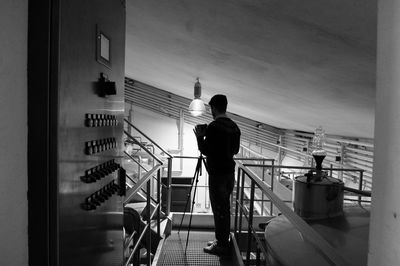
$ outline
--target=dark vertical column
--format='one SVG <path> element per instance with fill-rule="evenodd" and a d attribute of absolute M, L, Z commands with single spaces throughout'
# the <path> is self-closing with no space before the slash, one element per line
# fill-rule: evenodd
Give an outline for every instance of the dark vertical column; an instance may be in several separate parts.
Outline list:
<path fill-rule="evenodd" d="M 47 0 L 41 1 L 29 2 L 28 17 L 28 229 L 29 265 L 58 265 L 57 230 L 57 169 L 56 165 L 57 147 L 56 143 L 57 113 L 58 47 L 58 0 Z"/>

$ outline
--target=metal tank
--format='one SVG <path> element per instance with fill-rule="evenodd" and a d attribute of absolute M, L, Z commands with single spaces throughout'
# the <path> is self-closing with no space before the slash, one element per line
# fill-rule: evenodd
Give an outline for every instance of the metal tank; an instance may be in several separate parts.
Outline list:
<path fill-rule="evenodd" d="M 309 173 L 303 176 L 299 176 L 295 178 L 294 193 L 294 202 L 293 204 L 294 210 L 297 214 L 305 219 L 320 219 L 343 215 L 343 199 L 344 191 L 343 193 L 344 183 L 340 180 L 332 177 L 328 177 L 324 172 L 320 178 L 317 174 Z"/>
<path fill-rule="evenodd" d="M 294 203 L 294 209 L 297 214 L 305 219 L 319 219 L 342 215 L 343 213 L 343 191 L 344 183 L 340 180 L 332 177 L 328 177 L 326 172 L 322 171 L 322 162 L 326 156 L 326 152 L 323 148 L 325 141 L 325 134 L 321 126 L 315 132 L 312 143 L 314 148 L 312 155 L 316 163 L 315 172 L 313 169 L 303 176 L 299 176 L 295 178 Z"/>

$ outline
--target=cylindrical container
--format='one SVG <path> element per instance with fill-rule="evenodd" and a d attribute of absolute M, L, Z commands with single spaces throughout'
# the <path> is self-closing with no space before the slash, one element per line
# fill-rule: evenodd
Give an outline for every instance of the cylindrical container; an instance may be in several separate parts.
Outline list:
<path fill-rule="evenodd" d="M 305 219 L 311 220 L 320 219 L 342 215 L 343 213 L 343 191 L 344 183 L 338 179 L 330 177 L 324 177 L 319 180 L 316 180 L 312 178 L 307 182 L 307 176 L 299 176 L 295 178 L 294 205 L 294 211 L 300 216 Z"/>

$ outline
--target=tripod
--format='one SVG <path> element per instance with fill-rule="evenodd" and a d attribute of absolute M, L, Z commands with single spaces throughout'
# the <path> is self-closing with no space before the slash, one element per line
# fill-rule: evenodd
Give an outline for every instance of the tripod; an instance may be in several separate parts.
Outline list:
<path fill-rule="evenodd" d="M 179 235 L 182 225 L 190 199 L 191 194 L 194 186 L 194 190 L 192 204 L 190 211 L 190 215 L 188 228 L 187 239 L 186 238 L 185 254 L 186 254 L 191 226 L 193 209 L 195 202 L 195 197 L 197 189 L 198 179 L 201 174 L 202 176 L 202 162 L 203 162 L 207 171 L 208 171 L 206 162 L 203 157 L 201 153 L 198 159 L 196 167 L 193 179 L 192 178 L 191 186 L 190 190 L 187 196 L 187 199 L 182 217 L 178 231 Z"/>

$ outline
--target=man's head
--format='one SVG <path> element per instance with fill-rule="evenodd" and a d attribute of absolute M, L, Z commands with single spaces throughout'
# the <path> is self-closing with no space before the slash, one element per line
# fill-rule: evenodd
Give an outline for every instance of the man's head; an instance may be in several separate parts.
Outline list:
<path fill-rule="evenodd" d="M 213 118 L 217 117 L 215 116 L 221 114 L 225 114 L 226 112 L 228 101 L 227 103 L 227 98 L 225 95 L 217 94 L 212 97 L 209 103 L 210 106 L 212 111 Z"/>

